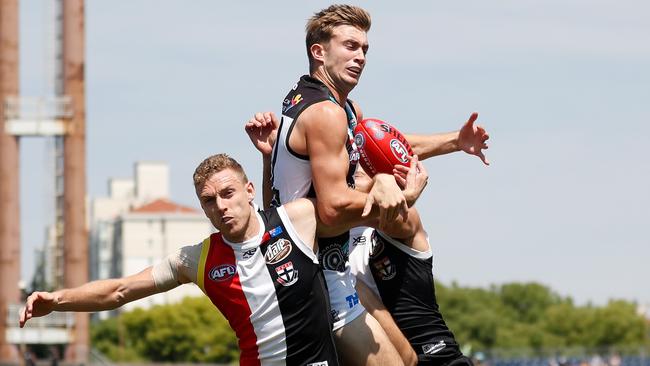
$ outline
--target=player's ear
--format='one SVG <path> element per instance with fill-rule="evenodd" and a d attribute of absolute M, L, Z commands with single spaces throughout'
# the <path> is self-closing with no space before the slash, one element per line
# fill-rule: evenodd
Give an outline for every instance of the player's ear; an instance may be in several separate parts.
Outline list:
<path fill-rule="evenodd" d="M 253 183 L 250 181 L 249 180 L 246 184 L 246 189 L 248 201 L 249 203 L 253 201 L 255 197 L 255 189 Z"/>
<path fill-rule="evenodd" d="M 313 59 L 316 60 L 323 62 L 324 60 L 325 47 L 319 43 L 315 43 L 310 46 L 310 52 L 312 56 Z"/>

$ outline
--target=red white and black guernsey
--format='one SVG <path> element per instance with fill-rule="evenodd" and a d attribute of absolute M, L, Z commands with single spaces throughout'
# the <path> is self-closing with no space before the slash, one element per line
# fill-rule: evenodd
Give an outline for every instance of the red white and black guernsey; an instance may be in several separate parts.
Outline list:
<path fill-rule="evenodd" d="M 470 360 L 464 357 L 453 334 L 444 321 L 437 302 L 433 274 L 433 257 L 431 249 L 425 252 L 418 251 L 372 228 L 366 227 L 359 227 L 351 230 L 352 246 L 350 260 L 352 272 L 378 294 L 395 321 L 418 355 L 418 365 L 439 366 L 454 364 L 471 364 Z"/>
<path fill-rule="evenodd" d="M 338 364 L 329 317 L 323 315 L 329 313 L 329 302 L 324 279 L 313 250 L 300 240 L 283 207 L 257 212 L 261 231 L 254 238 L 243 243 L 231 243 L 224 239 L 220 233 L 213 234 L 203 242 L 197 274 L 197 284 L 224 315 L 237 335 L 241 352 L 240 365 L 304 365 L 333 366 Z"/>

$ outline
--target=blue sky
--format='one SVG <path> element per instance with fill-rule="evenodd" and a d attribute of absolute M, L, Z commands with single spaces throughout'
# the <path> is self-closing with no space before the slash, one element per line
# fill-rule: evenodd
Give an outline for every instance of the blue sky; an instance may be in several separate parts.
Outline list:
<path fill-rule="evenodd" d="M 426 161 L 431 181 L 418 205 L 434 249 L 438 279 L 475 287 L 514 281 L 538 281 L 581 303 L 591 301 L 602 304 L 612 297 L 650 303 L 650 190 L 650 159 L 645 151 L 650 144 L 650 24 L 646 20 L 650 5 L 643 1 L 479 1 L 386 3 L 356 1 L 373 15 L 367 67 L 359 85 L 350 96 L 361 104 L 365 116 L 388 120 L 406 133 L 427 133 L 457 130 L 473 110 L 492 137 L 487 155 L 493 165 L 485 168 L 477 158 L 459 153 Z M 134 160 L 162 160 L 170 163 L 172 198 L 196 208 L 190 173 L 203 158 L 215 152 L 228 152 L 242 162 L 255 182 L 259 182 L 261 162 L 243 131 L 243 124 L 256 110 L 279 110 L 284 94 L 307 68 L 304 46 L 304 24 L 309 15 L 330 4 L 325 2 L 239 2 L 138 0 L 119 4 L 90 0 L 86 2 L 87 60 L 88 189 L 91 196 L 105 195 L 108 177 L 131 177 Z M 22 202 L 23 276 L 33 271 L 32 248 L 41 244 L 51 202 L 46 141 L 28 138 L 22 142 Z M 21 89 L 24 95 L 41 95 L 47 88 L 44 61 L 46 0 L 21 2 Z"/>

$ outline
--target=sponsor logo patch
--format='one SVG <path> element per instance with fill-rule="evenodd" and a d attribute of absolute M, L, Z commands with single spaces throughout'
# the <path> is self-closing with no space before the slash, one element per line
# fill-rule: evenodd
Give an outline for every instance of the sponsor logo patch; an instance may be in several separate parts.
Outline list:
<path fill-rule="evenodd" d="M 396 266 L 390 262 L 390 260 L 387 256 L 372 263 L 373 266 L 378 273 L 382 280 L 386 281 L 391 279 L 395 277 L 396 273 Z"/>
<path fill-rule="evenodd" d="M 287 257 L 290 253 L 292 249 L 291 241 L 282 238 L 268 246 L 265 256 L 266 262 L 269 264 L 275 264 L 281 261 Z"/>
<path fill-rule="evenodd" d="M 363 147 L 365 144 L 365 139 L 363 135 L 364 134 L 359 133 L 355 135 L 354 141 L 356 145 L 357 148 L 363 148 Z"/>
<path fill-rule="evenodd" d="M 336 271 L 341 272 L 345 272 L 345 264 L 346 260 L 345 256 L 341 247 L 337 245 L 331 245 L 330 247 L 324 250 L 321 254 L 320 262 L 323 269 Z"/>
<path fill-rule="evenodd" d="M 359 245 L 363 245 L 366 244 L 366 238 L 364 235 L 360 235 L 362 236 L 353 237 L 353 246 Z"/>
<path fill-rule="evenodd" d="M 254 256 L 257 251 L 257 247 L 248 250 L 244 252 L 242 256 L 244 260 L 245 259 L 248 259 Z"/>
<path fill-rule="evenodd" d="M 213 267 L 208 274 L 210 279 L 217 282 L 220 282 L 228 280 L 234 276 L 236 272 L 236 267 L 231 264 L 224 264 L 217 266 Z"/>
<path fill-rule="evenodd" d="M 275 268 L 276 274 L 278 275 L 277 282 L 284 286 L 289 286 L 297 282 L 298 278 L 298 270 L 294 269 L 292 261 L 283 264 Z"/>
<path fill-rule="evenodd" d="M 350 309 L 359 304 L 359 298 L 358 293 L 355 292 L 355 293 L 346 297 L 346 300 Z"/>
<path fill-rule="evenodd" d="M 300 103 L 303 99 L 301 94 L 296 94 L 290 101 L 289 99 L 285 99 L 283 103 L 284 107 L 283 108 L 283 112 L 287 112 L 288 111 L 296 105 Z"/>
<path fill-rule="evenodd" d="M 307 364 L 306 366 L 328 366 L 328 361 L 319 361 L 321 362 L 316 362 Z"/>
<path fill-rule="evenodd" d="M 432 355 L 443 350 L 446 346 L 445 342 L 442 340 L 435 344 L 426 344 L 422 346 L 422 347 L 424 354 Z"/>

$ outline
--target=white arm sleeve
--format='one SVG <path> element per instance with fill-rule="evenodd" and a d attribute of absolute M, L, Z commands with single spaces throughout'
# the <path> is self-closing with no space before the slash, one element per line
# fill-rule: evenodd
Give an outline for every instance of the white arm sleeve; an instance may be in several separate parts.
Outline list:
<path fill-rule="evenodd" d="M 196 279 L 202 246 L 202 242 L 196 245 L 182 247 L 181 249 L 174 253 L 169 255 L 161 262 L 153 266 L 152 271 L 153 278 L 157 289 L 161 291 L 167 291 L 183 283 L 192 282 L 196 283 Z"/>

